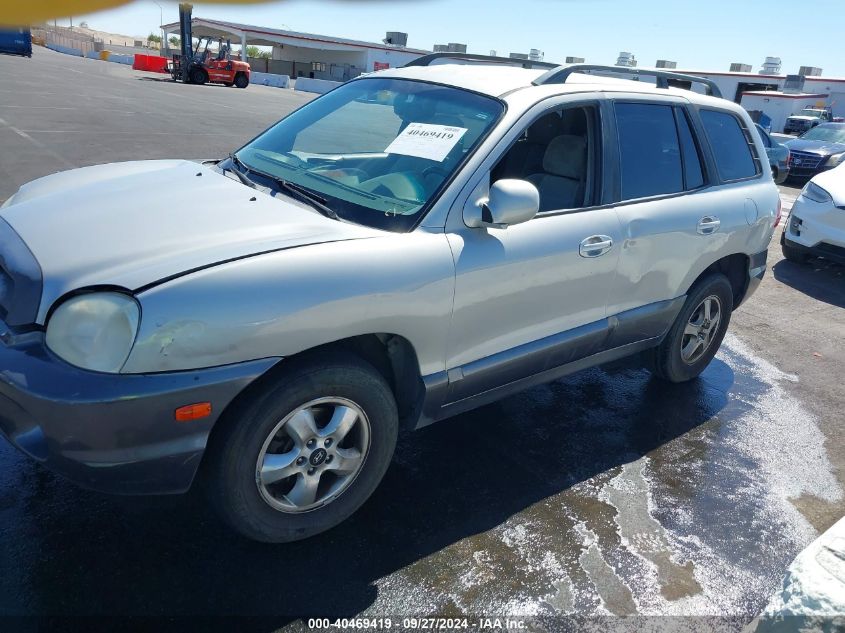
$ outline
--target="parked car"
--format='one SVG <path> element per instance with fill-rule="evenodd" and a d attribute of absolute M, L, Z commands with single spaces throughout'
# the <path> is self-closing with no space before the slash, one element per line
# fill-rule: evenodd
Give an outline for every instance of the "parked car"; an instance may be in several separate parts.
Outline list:
<path fill-rule="evenodd" d="M 30 57 L 32 56 L 32 46 L 30 29 L 26 27 L 6 27 L 0 29 L 0 53 Z"/>
<path fill-rule="evenodd" d="M 211 501 L 230 524 L 252 539 L 277 543 L 304 538 L 337 525 L 365 503 L 391 462 L 399 428 L 416 429 L 575 371 L 641 353 L 657 377 L 674 383 L 695 379 L 718 351 L 735 308 L 754 292 L 766 269 L 767 248 L 780 212 L 780 197 L 765 163 L 765 149 L 746 111 L 726 99 L 575 72 L 577 68 L 524 68 L 444 62 L 435 54 L 404 68 L 386 70 L 348 82 L 303 106 L 214 166 L 179 160 L 142 161 L 86 167 L 42 178 L 23 186 L 0 210 L 2 262 L 0 293 L 0 429 L 23 453 L 84 486 L 117 493 L 180 493 L 202 477 Z"/>
<path fill-rule="evenodd" d="M 826 171 L 817 175 L 806 184 L 793 206 L 781 235 L 782 252 L 785 258 L 796 263 L 802 263 L 811 257 L 822 257 L 845 265 L 845 164 L 832 170 Z"/>
<path fill-rule="evenodd" d="M 804 109 L 798 114 L 789 116 L 785 122 L 784 131 L 785 134 L 801 134 L 825 122 L 833 122 L 832 108 L 815 108 L 809 107 Z"/>
<path fill-rule="evenodd" d="M 786 145 L 779 143 L 772 138 L 767 131 L 758 124 L 756 126 L 763 142 L 770 166 L 771 171 L 776 184 L 781 184 L 789 177 L 789 172 L 790 152 Z"/>
<path fill-rule="evenodd" d="M 823 123 L 798 137 L 785 143 L 790 152 L 790 174 L 799 177 L 811 177 L 822 171 L 834 168 L 845 161 L 845 123 L 831 123 Z"/>

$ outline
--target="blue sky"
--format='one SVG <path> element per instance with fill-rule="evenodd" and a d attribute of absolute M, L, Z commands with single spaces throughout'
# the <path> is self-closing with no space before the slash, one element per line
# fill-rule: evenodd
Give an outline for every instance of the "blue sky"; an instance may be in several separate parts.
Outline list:
<path fill-rule="evenodd" d="M 567 55 L 581 56 L 593 63 L 614 63 L 620 50 L 634 52 L 641 66 L 653 66 L 657 59 L 676 60 L 679 68 L 727 71 L 731 62 L 750 63 L 756 72 L 767 55 L 782 57 L 784 72 L 797 72 L 799 65 L 820 66 L 828 77 L 845 77 L 845 56 L 841 52 L 842 26 L 845 22 L 845 0 L 816 0 L 808 4 L 789 0 L 415 0 L 290 0 L 252 5 L 194 4 L 194 16 L 223 19 L 245 23 L 373 41 L 381 40 L 387 30 L 409 32 L 409 46 L 430 49 L 434 43 L 459 42 L 469 44 L 469 52 L 488 54 L 491 49 L 503 54 L 537 48 L 544 51 L 548 61 L 563 61 Z M 74 16 L 74 24 L 86 19 L 90 27 L 130 35 L 144 35 L 158 28 L 160 11 L 154 2 L 140 0 L 122 8 L 85 16 Z M 165 23 L 178 21 L 177 3 L 161 1 Z M 797 11 L 804 17 L 799 21 L 790 16 Z"/>

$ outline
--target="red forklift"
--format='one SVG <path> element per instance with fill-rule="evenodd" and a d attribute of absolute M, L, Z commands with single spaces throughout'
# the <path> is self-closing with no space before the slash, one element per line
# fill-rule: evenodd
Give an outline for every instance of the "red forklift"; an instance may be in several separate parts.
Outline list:
<path fill-rule="evenodd" d="M 181 52 L 173 55 L 172 61 L 168 62 L 168 69 L 173 80 L 202 85 L 206 83 L 218 83 L 239 88 L 247 88 L 250 80 L 250 66 L 247 62 L 231 59 L 231 41 L 224 43 L 222 39 L 218 39 L 218 50 L 216 54 L 208 48 L 213 40 L 211 36 L 199 37 L 195 48 L 191 46 L 193 42 L 191 23 L 192 4 L 179 4 L 180 19 L 180 32 Z"/>

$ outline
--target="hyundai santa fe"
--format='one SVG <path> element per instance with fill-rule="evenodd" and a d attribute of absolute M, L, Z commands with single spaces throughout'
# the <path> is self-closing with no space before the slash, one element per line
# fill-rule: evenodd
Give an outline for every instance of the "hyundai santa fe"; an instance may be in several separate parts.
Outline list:
<path fill-rule="evenodd" d="M 438 55 L 353 80 L 303 106 L 220 161 L 154 160 L 101 165 L 59 173 L 25 184 L 0 210 L 0 429 L 13 445 L 41 464 L 88 488 L 126 494 L 183 493 L 200 479 L 223 518 L 246 537 L 269 542 L 293 541 L 327 530 L 352 514 L 375 491 L 391 460 L 399 429 L 415 429 L 578 370 L 637 353 L 660 379 L 677 382 L 695 379 L 715 356 L 736 307 L 751 295 L 766 270 L 767 248 L 781 209 L 762 142 L 746 112 L 726 99 L 668 87 L 667 74 L 657 72 L 657 85 L 605 77 L 594 68 L 518 67 Z"/>

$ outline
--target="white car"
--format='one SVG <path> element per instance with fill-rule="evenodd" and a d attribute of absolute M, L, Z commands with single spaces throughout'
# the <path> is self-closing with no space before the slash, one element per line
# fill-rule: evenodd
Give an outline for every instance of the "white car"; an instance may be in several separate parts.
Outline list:
<path fill-rule="evenodd" d="M 807 183 L 793 206 L 784 228 L 781 238 L 782 251 L 785 258 L 796 263 L 803 263 L 810 257 L 816 256 L 845 264 L 845 164 L 834 169 L 820 173 Z"/>

